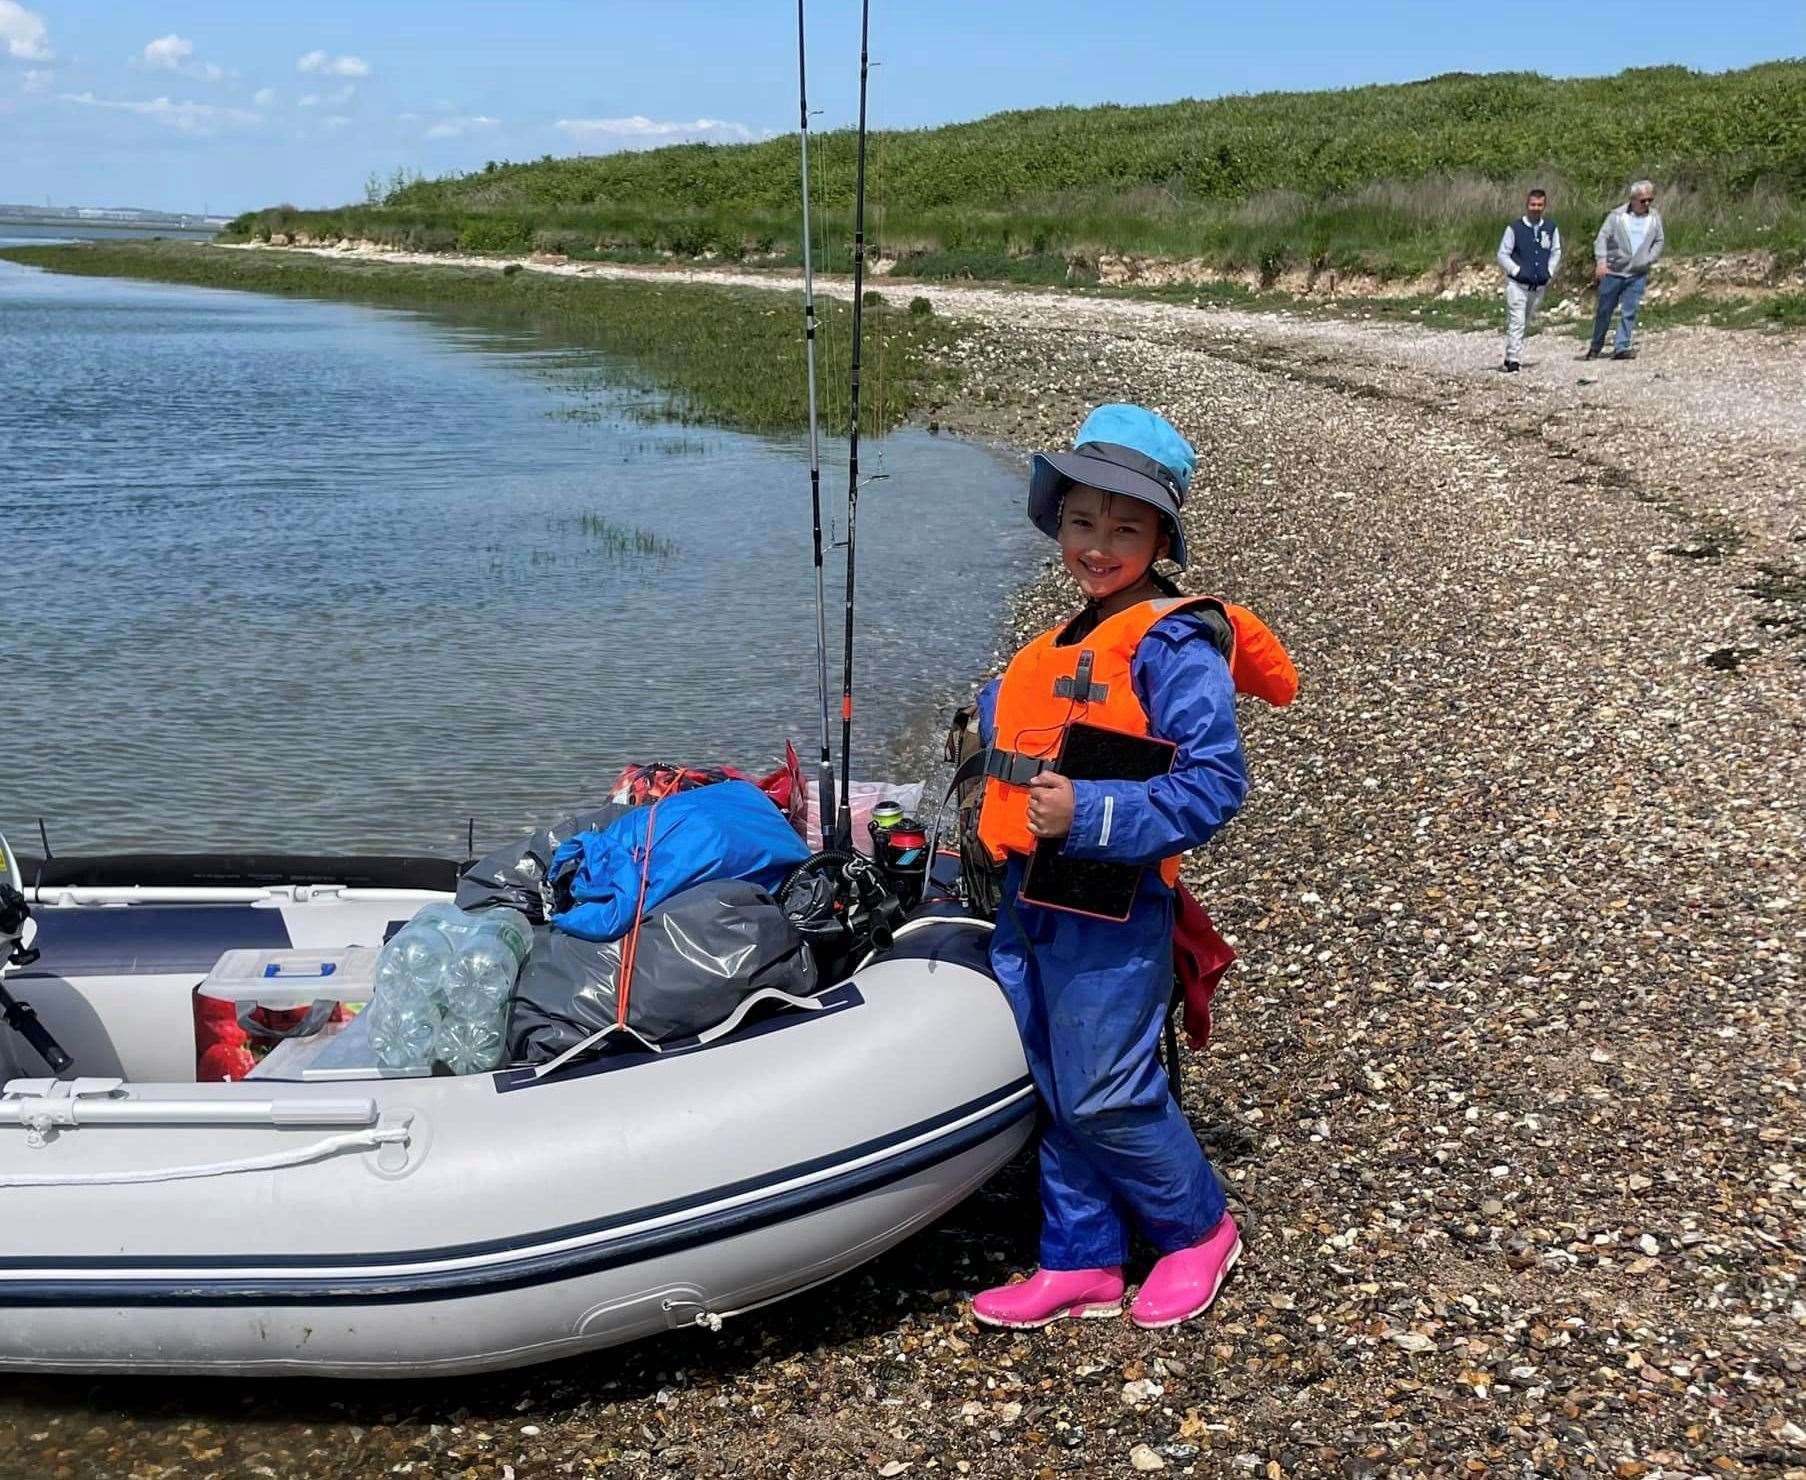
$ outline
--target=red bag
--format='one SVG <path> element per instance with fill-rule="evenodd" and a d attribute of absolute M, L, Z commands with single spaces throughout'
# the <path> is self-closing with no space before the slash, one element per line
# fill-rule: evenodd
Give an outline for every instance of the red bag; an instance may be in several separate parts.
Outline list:
<path fill-rule="evenodd" d="M 760 778 L 755 783 L 785 815 L 799 834 L 805 836 L 807 786 L 799 756 L 791 742 L 786 740 L 785 759 L 783 766 Z"/>
<path fill-rule="evenodd" d="M 1212 1029 L 1211 1003 L 1217 989 L 1237 955 L 1217 930 L 1208 912 L 1183 884 L 1175 885 L 1174 961 L 1177 990 L 1183 999 L 1183 1023 L 1190 1048 L 1201 1049 L 1208 1043 Z"/>
<path fill-rule="evenodd" d="M 249 1048 L 248 1034 L 237 1024 L 235 1003 L 196 993 L 193 1006 L 197 1060 L 197 1082 L 235 1081 L 244 1078 L 255 1067 L 256 1061 Z"/>
<path fill-rule="evenodd" d="M 656 799 L 726 780 L 751 780 L 744 773 L 731 766 L 707 767 L 684 767 L 662 762 L 627 765 L 617 777 L 610 789 L 611 799 L 635 806 L 643 805 Z"/>
<path fill-rule="evenodd" d="M 757 779 L 731 766 L 687 767 L 663 763 L 630 764 L 623 769 L 610 788 L 611 799 L 633 805 L 643 805 L 662 797 L 727 780 L 746 780 L 757 786 L 788 819 L 799 834 L 803 834 L 807 785 L 800 760 L 792 742 L 786 741 L 784 765 Z"/>
<path fill-rule="evenodd" d="M 259 1055 L 249 1035 L 237 1019 L 238 1005 L 233 1001 L 211 997 L 197 992 L 194 996 L 194 1017 L 197 1057 L 196 1082 L 240 1081 L 256 1067 Z M 312 1008 L 306 1006 L 289 1009 L 258 1006 L 252 1009 L 251 1020 L 275 1033 L 294 1028 L 305 1019 Z M 351 1015 L 343 1002 L 336 1003 L 329 1021 L 343 1024 Z"/>

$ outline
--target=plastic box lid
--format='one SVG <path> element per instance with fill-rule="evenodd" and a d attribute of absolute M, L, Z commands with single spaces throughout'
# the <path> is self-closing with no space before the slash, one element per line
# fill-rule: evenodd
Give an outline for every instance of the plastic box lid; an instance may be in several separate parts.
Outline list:
<path fill-rule="evenodd" d="M 252 1002 L 273 1007 L 305 1006 L 319 1000 L 368 1001 L 374 993 L 373 978 L 378 949 L 370 946 L 346 946 L 320 950 L 294 949 L 235 949 L 224 952 L 197 989 L 204 996 L 238 1002 Z"/>

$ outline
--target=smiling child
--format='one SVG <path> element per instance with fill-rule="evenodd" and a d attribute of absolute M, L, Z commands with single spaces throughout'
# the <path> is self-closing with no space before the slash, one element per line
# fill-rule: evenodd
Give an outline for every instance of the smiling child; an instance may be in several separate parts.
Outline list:
<path fill-rule="evenodd" d="M 1214 598 L 1182 596 L 1154 563 L 1188 558 L 1180 513 L 1196 460 L 1190 444 L 1164 418 L 1140 406 L 1101 406 L 1084 421 L 1071 452 L 1035 456 L 1028 504 L 1032 522 L 1059 542 L 1062 561 L 1086 603 L 1076 616 L 1028 644 L 980 697 L 981 736 L 988 748 L 979 838 L 1005 872 L 990 961 L 1017 1018 L 1029 1067 L 1049 1117 L 1039 1151 L 1043 1216 L 1039 1270 L 1027 1280 L 982 1292 L 972 1302 L 975 1318 L 992 1326 L 1033 1327 L 1064 1318 L 1119 1314 L 1132 1222 L 1161 1255 L 1135 1297 L 1130 1317 L 1140 1327 L 1172 1326 L 1207 1309 L 1242 1250 L 1220 1183 L 1173 1097 L 1154 1052 L 1173 992 L 1174 885 L 1181 855 L 1208 839 L 1241 808 L 1248 782 L 1234 708 L 1237 691 L 1286 704 L 1296 690 L 1296 673 L 1278 640 L 1250 612 Z M 1037 904 L 1021 896 L 1026 858 L 1046 840 L 1059 840 L 1061 857 L 1140 869 L 1126 920 Z M 1149 781 L 1072 780 L 1054 769 L 1069 726 L 1078 722 L 1173 743 L 1171 769 Z"/>

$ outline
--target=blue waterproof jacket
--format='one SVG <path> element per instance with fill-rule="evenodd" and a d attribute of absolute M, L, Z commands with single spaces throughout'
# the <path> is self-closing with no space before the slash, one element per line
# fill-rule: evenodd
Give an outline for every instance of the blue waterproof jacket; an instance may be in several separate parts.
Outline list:
<path fill-rule="evenodd" d="M 1127 1257 L 1131 1218 L 1162 1254 L 1195 1244 L 1213 1228 L 1226 1209 L 1221 1186 L 1177 1104 L 1154 1054 L 1173 988 L 1173 895 L 1152 864 L 1205 842 L 1241 807 L 1248 786 L 1228 666 L 1194 613 L 1179 613 L 1156 624 L 1141 641 L 1130 674 L 1153 733 L 1178 745 L 1171 773 L 1147 783 L 1075 781 L 1075 817 L 1064 850 L 1075 856 L 1149 865 L 1127 921 L 1108 923 L 1019 901 L 1022 860 L 1009 860 L 991 953 L 992 968 L 1013 1009 L 1032 1076 L 1049 1115 L 1040 1150 L 1043 1225 L 1040 1262 L 1044 1268 L 1069 1270 L 1117 1266 Z M 979 695 L 981 739 L 991 743 L 998 682 Z"/>
<path fill-rule="evenodd" d="M 791 869 L 809 856 L 805 845 L 783 815 L 759 789 L 746 781 L 730 780 L 675 794 L 657 803 L 644 904 L 648 913 L 685 889 L 704 882 L 738 878 L 774 892 Z M 606 828 L 578 833 L 558 846 L 546 871 L 558 907 L 549 918 L 553 929 L 594 941 L 611 941 L 628 933 L 639 905 L 642 869 L 646 856 L 649 804 L 624 813 Z"/>

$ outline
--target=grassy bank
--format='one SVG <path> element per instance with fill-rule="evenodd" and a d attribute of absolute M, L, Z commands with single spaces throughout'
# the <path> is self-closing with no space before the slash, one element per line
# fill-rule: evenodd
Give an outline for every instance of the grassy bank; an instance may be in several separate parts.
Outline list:
<path fill-rule="evenodd" d="M 406 266 L 275 252 L 243 252 L 186 243 L 151 241 L 9 248 L 0 257 L 62 273 L 139 279 L 361 303 L 534 328 L 552 342 L 590 347 L 616 358 L 625 377 L 667 398 L 658 413 L 764 432 L 793 430 L 807 424 L 800 296 L 704 287 L 578 280 L 502 269 Z M 890 296 L 867 308 L 861 424 L 869 435 L 898 425 L 921 405 L 944 396 L 951 374 L 937 354 L 957 335 L 956 326 L 932 315 L 909 312 L 906 299 Z M 843 430 L 848 416 L 848 359 L 851 340 L 851 306 L 819 299 L 821 333 L 818 370 L 824 426 Z"/>
<path fill-rule="evenodd" d="M 1152 106 L 1036 109 L 932 129 L 875 132 L 870 147 L 874 238 L 905 275 L 1085 282 L 1104 253 L 1200 258 L 1217 268 L 1265 275 L 1310 265 L 1410 278 L 1454 262 L 1490 259 L 1500 228 L 1532 183 L 1547 187 L 1572 239 L 1590 232 L 1634 176 L 1660 179 L 1671 250 L 1677 254 L 1778 249 L 1796 259 L 1806 238 L 1806 61 L 1782 61 L 1715 75 L 1671 67 L 1630 70 L 1612 77 L 1556 80 L 1525 73 L 1444 76 L 1417 83 L 1314 93 L 1276 93 Z M 366 203 L 323 212 L 277 207 L 238 218 L 231 233 L 240 238 L 284 233 L 369 239 L 419 250 L 522 252 L 533 249 L 629 260 L 671 256 L 788 261 L 799 253 L 796 142 L 793 135 L 744 146 L 682 145 L 652 151 L 491 165 L 467 175 L 373 187 Z M 849 248 L 854 141 L 846 130 L 816 137 L 816 191 L 828 266 L 843 266 Z"/>

